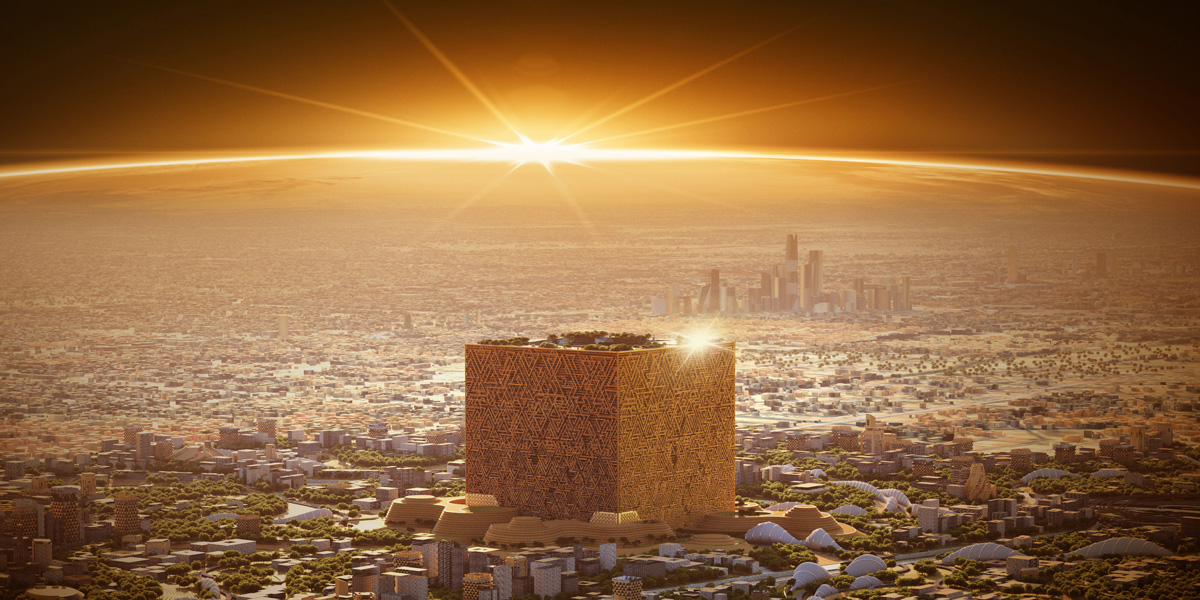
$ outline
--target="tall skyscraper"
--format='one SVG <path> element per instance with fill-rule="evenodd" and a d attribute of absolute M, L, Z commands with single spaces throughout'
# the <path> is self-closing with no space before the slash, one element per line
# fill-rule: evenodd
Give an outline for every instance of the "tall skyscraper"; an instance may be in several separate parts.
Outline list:
<path fill-rule="evenodd" d="M 784 309 L 789 311 L 799 309 L 798 302 L 799 274 L 798 270 L 799 266 L 799 256 L 797 244 L 797 236 L 793 235 L 788 235 L 786 239 L 784 268 L 786 276 L 786 282 L 784 304 Z"/>
<path fill-rule="evenodd" d="M 809 292 L 808 276 L 807 275 L 808 265 L 799 265 L 796 272 L 797 284 L 797 294 L 794 309 L 798 311 L 802 311 L 811 308 L 811 304 Z"/>
<path fill-rule="evenodd" d="M 466 492 L 495 495 L 501 506 L 520 508 L 524 514 L 550 519 L 590 520 L 592 513 L 637 511 L 641 518 L 665 520 L 676 527 L 696 521 L 707 513 L 733 510 L 734 440 L 734 344 L 728 342 L 619 352 L 570 349 L 481 345 L 466 345 Z"/>
<path fill-rule="evenodd" d="M 1110 277 L 1109 276 L 1108 254 L 1104 252 L 1098 252 L 1096 258 L 1096 273 L 1097 277 L 1104 278 Z"/>
<path fill-rule="evenodd" d="M 278 328 L 277 337 L 280 339 L 286 339 L 289 335 L 289 319 L 288 315 L 278 315 Z"/>
<path fill-rule="evenodd" d="M 721 310 L 721 286 L 719 269 L 712 269 L 710 272 L 710 282 L 708 286 L 708 299 L 707 312 L 717 312 Z"/>
<path fill-rule="evenodd" d="M 136 447 L 138 433 L 142 432 L 144 428 L 142 425 L 126 425 L 123 429 L 123 443 L 127 446 L 132 447 Z"/>
<path fill-rule="evenodd" d="M 51 497 L 50 512 L 54 519 L 54 527 L 50 537 L 55 543 L 65 546 L 73 546 L 83 543 L 80 501 L 80 490 L 78 486 L 68 485 L 51 487 Z"/>
<path fill-rule="evenodd" d="M 765 271 L 760 274 L 759 303 L 759 309 L 764 312 L 773 310 L 772 301 L 773 296 L 772 291 L 772 283 L 773 279 L 772 275 L 769 271 Z"/>
<path fill-rule="evenodd" d="M 809 292 L 813 299 L 813 303 L 820 302 L 820 297 L 823 291 L 823 250 L 810 250 L 809 255 L 809 265 L 811 269 L 811 288 Z"/>
<path fill-rule="evenodd" d="M 137 434 L 135 450 L 136 459 L 140 461 L 148 461 L 154 459 L 154 446 L 155 434 L 152 432 L 140 432 Z"/>
<path fill-rule="evenodd" d="M 85 472 L 80 474 L 80 485 L 81 500 L 85 503 L 91 500 L 96 494 L 97 484 L 95 472 Z"/>
<path fill-rule="evenodd" d="M 141 520 L 139 514 L 139 498 L 137 494 L 131 493 L 117 493 L 114 498 L 114 530 L 117 536 L 137 534 L 141 532 Z"/>
<path fill-rule="evenodd" d="M 772 310 L 786 310 L 786 287 L 787 275 L 783 264 L 778 264 L 773 267 L 772 284 Z"/>
<path fill-rule="evenodd" d="M 1009 245 L 1007 249 L 1007 283 L 1014 284 L 1017 282 L 1017 259 L 1018 255 L 1017 246 L 1013 246 Z"/>

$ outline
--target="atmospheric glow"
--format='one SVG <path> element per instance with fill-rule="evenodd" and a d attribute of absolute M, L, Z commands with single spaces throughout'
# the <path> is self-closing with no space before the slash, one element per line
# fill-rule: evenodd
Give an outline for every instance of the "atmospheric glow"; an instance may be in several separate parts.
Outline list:
<path fill-rule="evenodd" d="M 498 157 L 505 157 L 505 162 L 511 162 L 519 165 L 531 162 L 536 162 L 548 167 L 553 163 L 565 162 L 578 163 L 585 159 L 587 149 L 577 144 L 562 144 L 560 140 L 554 140 L 538 143 L 521 136 L 523 142 L 519 144 L 498 143 L 498 148 L 487 149 Z"/>
<path fill-rule="evenodd" d="M 51 166 L 0 171 L 0 178 L 10 178 L 182 166 L 332 159 L 356 159 L 407 162 L 486 162 L 516 164 L 535 162 L 547 165 L 562 163 L 658 161 L 695 161 L 716 160 L 824 162 L 930 168 L 1039 175 L 1164 186 L 1200 190 L 1200 181 L 1182 177 L 1152 176 L 1138 173 L 1106 172 L 1016 166 L 806 154 L 764 153 L 712 150 L 633 149 L 595 148 L 582 144 L 526 141 L 520 144 L 499 144 L 494 146 L 460 149 L 407 149 L 328 152 L 296 154 L 234 156 Z"/>
<path fill-rule="evenodd" d="M 706 346 L 713 346 L 717 338 L 706 331 L 688 334 L 684 334 L 683 337 L 687 340 L 685 345 L 691 348 L 695 349 Z"/>

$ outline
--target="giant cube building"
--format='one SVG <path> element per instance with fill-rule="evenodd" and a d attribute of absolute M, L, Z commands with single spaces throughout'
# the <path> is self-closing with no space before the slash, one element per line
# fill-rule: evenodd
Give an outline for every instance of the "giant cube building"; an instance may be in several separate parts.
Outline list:
<path fill-rule="evenodd" d="M 472 344 L 466 346 L 466 492 L 495 495 L 500 505 L 522 509 L 522 513 L 548 519 L 588 520 L 594 512 L 637 511 L 642 519 L 661 519 L 676 527 L 693 523 L 707 513 L 734 510 L 734 343 L 723 343 L 617 351 Z"/>

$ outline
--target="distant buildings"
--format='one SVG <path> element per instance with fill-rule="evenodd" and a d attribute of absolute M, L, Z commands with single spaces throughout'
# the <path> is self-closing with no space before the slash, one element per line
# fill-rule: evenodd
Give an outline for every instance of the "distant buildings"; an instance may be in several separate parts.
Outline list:
<path fill-rule="evenodd" d="M 884 312 L 912 310 L 911 297 L 911 278 L 894 276 L 890 282 L 880 283 L 860 278 L 855 279 L 852 289 L 826 290 L 824 250 L 809 250 L 807 262 L 802 264 L 799 259 L 798 236 L 790 234 L 786 237 L 784 262 L 760 273 L 758 286 L 746 288 L 745 297 L 739 297 L 736 287 L 723 280 L 718 269 L 711 269 L 695 296 L 680 293 L 680 284 L 671 284 L 665 298 L 653 298 L 651 304 L 653 314 L 734 313 L 784 312 L 815 314 L 867 311 Z"/>
<path fill-rule="evenodd" d="M 133 493 L 126 492 L 116 494 L 114 501 L 114 531 L 119 536 L 136 534 L 141 532 L 141 520 L 139 514 L 139 497 Z"/>

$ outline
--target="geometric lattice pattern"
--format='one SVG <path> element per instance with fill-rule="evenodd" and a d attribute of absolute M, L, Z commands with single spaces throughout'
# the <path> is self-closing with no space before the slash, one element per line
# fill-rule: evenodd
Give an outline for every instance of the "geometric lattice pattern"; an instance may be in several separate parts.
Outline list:
<path fill-rule="evenodd" d="M 677 527 L 709 513 L 734 509 L 734 366 L 732 342 L 715 347 L 678 347 L 620 352 L 551 349 L 469 344 L 466 349 L 466 491 L 495 496 L 501 506 L 519 508 L 523 513 L 548 519 L 588 520 L 594 512 L 636 511 L 644 519 L 663 519 Z"/>
<path fill-rule="evenodd" d="M 671 348 L 648 352 L 631 352 L 621 356 L 619 373 L 620 387 L 619 511 L 634 510 L 643 518 L 663 519 L 675 527 L 696 522 L 706 514 L 734 509 L 734 481 L 735 367 L 733 343 L 721 347 Z"/>
<path fill-rule="evenodd" d="M 549 519 L 588 519 L 594 511 L 617 512 L 617 401 L 618 397 L 617 364 L 618 353 L 609 352 L 481 345 L 466 346 L 465 383 L 465 475 L 468 493 L 493 494 L 501 506 L 520 509 L 522 513 Z"/>

